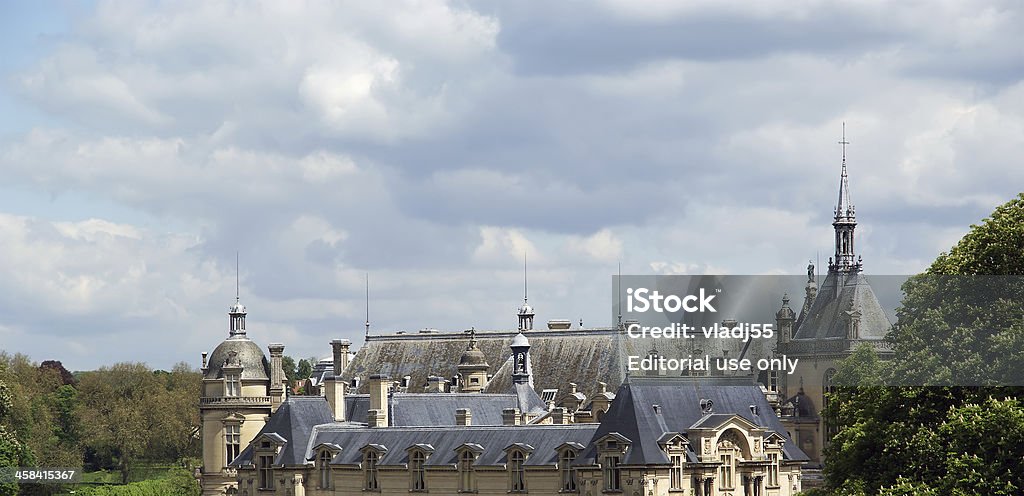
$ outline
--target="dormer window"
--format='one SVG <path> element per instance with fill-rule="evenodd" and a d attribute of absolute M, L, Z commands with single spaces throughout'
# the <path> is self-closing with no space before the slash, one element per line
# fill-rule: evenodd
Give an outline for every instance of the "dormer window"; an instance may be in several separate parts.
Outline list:
<path fill-rule="evenodd" d="M 769 464 L 767 470 L 767 485 L 771 487 L 779 487 L 779 474 L 780 462 L 779 464 L 780 457 L 778 453 L 768 453 L 767 457 Z"/>
<path fill-rule="evenodd" d="M 379 491 L 378 467 L 379 455 L 376 451 L 368 450 L 364 453 L 363 466 L 364 482 L 363 489 L 367 491 Z"/>
<path fill-rule="evenodd" d="M 514 449 L 509 452 L 508 457 L 508 462 L 507 467 L 510 479 L 509 487 L 509 491 L 515 493 L 523 493 L 527 492 L 526 486 L 525 467 L 526 454 L 522 450 Z"/>
<path fill-rule="evenodd" d="M 425 467 L 426 453 L 420 450 L 415 450 L 410 453 L 408 466 L 410 478 L 410 490 L 416 492 L 421 492 L 427 490 L 425 474 Z"/>
<path fill-rule="evenodd" d="M 606 454 L 602 460 L 604 480 L 604 491 L 617 492 L 621 491 L 621 456 L 617 454 Z"/>
<path fill-rule="evenodd" d="M 236 372 L 237 373 L 229 373 L 225 374 L 225 396 L 230 397 L 238 397 L 240 394 L 240 374 Z"/>
<path fill-rule="evenodd" d="M 612 432 L 597 441 L 598 453 L 603 476 L 603 486 L 605 492 L 622 492 L 621 464 L 624 458 L 626 450 L 629 448 L 630 440 L 619 434 Z"/>
<path fill-rule="evenodd" d="M 577 456 L 576 450 L 569 448 L 565 448 L 560 452 L 558 465 L 560 476 L 560 484 L 561 492 L 577 492 L 577 485 L 575 473 L 572 467 L 573 462 Z"/>
<path fill-rule="evenodd" d="M 274 455 L 259 455 L 257 458 L 257 470 L 258 474 L 259 488 L 263 490 L 274 490 L 274 485 L 273 471 L 272 467 L 274 459 Z"/>
<path fill-rule="evenodd" d="M 459 488 L 459 493 L 469 493 L 476 492 L 474 465 L 477 455 L 471 449 L 463 449 L 458 456 Z"/>
<path fill-rule="evenodd" d="M 330 463 L 334 455 L 328 449 L 323 449 L 318 456 L 317 466 L 319 475 L 319 487 L 322 489 L 330 489 L 331 485 L 331 474 Z"/>

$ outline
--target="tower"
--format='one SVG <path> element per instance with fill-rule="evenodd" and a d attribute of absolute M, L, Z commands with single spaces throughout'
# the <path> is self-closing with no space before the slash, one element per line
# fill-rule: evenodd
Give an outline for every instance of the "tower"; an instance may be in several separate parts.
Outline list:
<path fill-rule="evenodd" d="M 529 341 L 523 333 L 518 333 L 509 344 L 512 351 L 513 367 L 512 380 L 514 384 L 529 384 L 532 382 L 531 377 L 531 366 L 529 358 L 529 352 L 530 346 Z"/>
<path fill-rule="evenodd" d="M 461 377 L 459 384 L 460 388 L 460 392 L 482 392 L 487 385 L 488 379 L 487 374 L 489 366 L 482 351 L 478 349 L 475 334 L 475 328 L 469 331 L 470 337 L 470 342 L 467 347 L 461 358 L 457 368 Z"/>
<path fill-rule="evenodd" d="M 862 268 L 860 261 L 855 259 L 854 236 L 856 226 L 855 209 L 850 199 L 845 149 L 849 143 L 845 137 L 845 122 L 843 128 L 843 137 L 839 142 L 843 147 L 842 166 L 837 205 L 834 212 L 835 248 L 834 256 L 829 265 L 829 272 L 860 272 Z"/>
<path fill-rule="evenodd" d="M 280 362 L 284 349 L 284 345 L 271 345 L 270 352 L 274 360 L 273 367 L 259 346 L 247 337 L 246 326 L 247 309 L 239 300 L 236 281 L 236 301 L 228 309 L 229 335 L 208 355 L 204 352 L 201 371 L 203 376 L 199 404 L 202 440 L 202 458 L 201 483 L 203 495 L 220 495 L 236 486 L 236 473 L 228 465 L 253 439 L 282 400 L 284 395 L 283 378 Z M 276 385 L 271 378 L 278 378 Z"/>

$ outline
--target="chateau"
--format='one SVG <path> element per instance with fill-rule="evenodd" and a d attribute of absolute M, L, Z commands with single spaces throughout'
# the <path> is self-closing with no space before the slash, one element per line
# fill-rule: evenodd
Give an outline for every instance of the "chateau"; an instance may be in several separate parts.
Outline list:
<path fill-rule="evenodd" d="M 774 318 L 780 333 L 773 346 L 758 353 L 802 358 L 794 374 L 768 377 L 710 375 L 677 377 L 660 374 L 629 375 L 624 366 L 628 356 L 658 353 L 654 342 L 627 337 L 623 324 L 600 328 L 573 328 L 569 321 L 551 320 L 546 329 L 534 329 L 534 310 L 525 299 L 517 314 L 517 330 L 368 334 L 353 358 L 349 340 L 331 340 L 332 356 L 319 362 L 303 385 L 308 395 L 287 395 L 281 363 L 284 345 L 270 344 L 270 361 L 245 332 L 246 309 L 237 300 L 229 312 L 229 336 L 208 356 L 203 353 L 203 391 L 200 399 L 203 445 L 203 495 L 333 495 L 375 493 L 577 494 L 783 496 L 799 493 L 808 466 L 817 466 L 831 431 L 821 412 L 836 363 L 863 342 L 885 351 L 882 340 L 891 325 L 866 280 L 854 251 L 855 210 L 850 202 L 844 153 L 839 199 L 835 212 L 836 250 L 820 290 L 810 267 L 805 299 L 798 315 L 786 295 Z"/>

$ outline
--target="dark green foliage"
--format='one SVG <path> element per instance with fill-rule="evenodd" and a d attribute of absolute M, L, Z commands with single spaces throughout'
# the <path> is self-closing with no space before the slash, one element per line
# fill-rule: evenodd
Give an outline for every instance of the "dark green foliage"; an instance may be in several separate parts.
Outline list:
<path fill-rule="evenodd" d="M 297 378 L 300 380 L 306 379 L 311 376 L 313 367 L 310 361 L 306 359 L 300 359 L 297 369 Z"/>
<path fill-rule="evenodd" d="M 81 485 L 75 488 L 76 494 L 90 496 L 199 496 L 200 488 L 197 482 L 187 470 L 181 469 L 173 469 L 166 477 L 129 483 L 124 485 L 92 486 Z"/>
<path fill-rule="evenodd" d="M 950 252 L 941 254 L 924 274 L 911 278 L 904 286 L 905 297 L 898 312 L 898 322 L 889 336 L 896 352 L 892 361 L 882 364 L 861 349 L 840 365 L 837 377 L 842 384 L 861 384 L 861 387 L 839 387 L 832 397 L 830 416 L 841 429 L 826 450 L 826 481 L 831 494 L 936 495 L 1001 495 L 1024 494 L 1024 406 L 1016 399 L 1024 395 L 1024 388 L 996 386 L 1000 384 L 1019 384 L 1024 365 L 1024 285 L 1015 277 L 990 277 L 1024 275 L 1024 193 L 996 209 L 982 224 L 974 227 Z M 914 384 L 918 386 L 882 387 L 868 380 L 873 373 L 887 384 Z"/>
<path fill-rule="evenodd" d="M 295 381 L 298 377 L 296 373 L 296 363 L 294 359 L 290 356 L 286 355 L 282 357 L 282 366 L 285 376 L 288 380 L 290 384 Z"/>

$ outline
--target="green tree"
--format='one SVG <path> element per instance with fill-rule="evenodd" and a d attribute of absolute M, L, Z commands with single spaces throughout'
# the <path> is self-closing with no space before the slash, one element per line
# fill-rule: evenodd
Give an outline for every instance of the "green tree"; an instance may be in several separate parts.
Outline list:
<path fill-rule="evenodd" d="M 96 371 L 82 374 L 79 384 L 80 400 L 78 412 L 82 421 L 83 432 L 86 442 L 93 451 L 122 473 L 122 481 L 127 483 L 131 467 L 146 455 L 157 448 L 158 434 L 165 431 L 163 424 L 168 413 L 163 402 L 166 398 L 165 389 L 161 379 L 142 363 L 119 363 L 109 367 L 103 367 Z"/>
<path fill-rule="evenodd" d="M 298 363 L 297 371 L 297 375 L 298 379 L 306 379 L 310 377 L 312 373 L 312 365 L 309 360 L 305 359 L 301 359 Z"/>
<path fill-rule="evenodd" d="M 30 466 L 34 463 L 33 457 L 27 445 L 21 442 L 14 434 L 13 430 L 6 425 L 13 407 L 13 396 L 6 384 L 0 378 L 0 469 L 13 467 Z M 0 479 L 0 496 L 12 496 L 17 494 L 18 488 L 16 482 L 6 482 Z"/>
<path fill-rule="evenodd" d="M 297 378 L 296 371 L 296 361 L 290 356 L 286 355 L 282 357 L 282 366 L 284 373 L 290 384 L 294 382 Z"/>
<path fill-rule="evenodd" d="M 833 396 L 834 411 L 830 412 L 840 429 L 826 451 L 826 480 L 829 488 L 839 494 L 852 487 L 861 488 L 865 494 L 1022 494 L 1024 466 L 1024 440 L 1018 438 L 1024 408 L 1016 399 L 1024 392 L 1020 387 L 997 387 L 1001 384 L 1020 384 L 1019 372 L 1024 363 L 1024 288 L 1019 277 L 984 277 L 1024 275 L 1024 194 L 997 208 L 990 217 L 972 228 L 948 253 L 940 254 L 924 274 L 910 278 L 903 288 L 905 295 L 898 313 L 898 321 L 889 337 L 896 354 L 888 363 L 872 363 L 871 357 L 858 353 L 840 367 L 836 376 L 863 380 L 873 367 L 887 384 L 909 384 L 904 387 L 840 387 Z"/>

